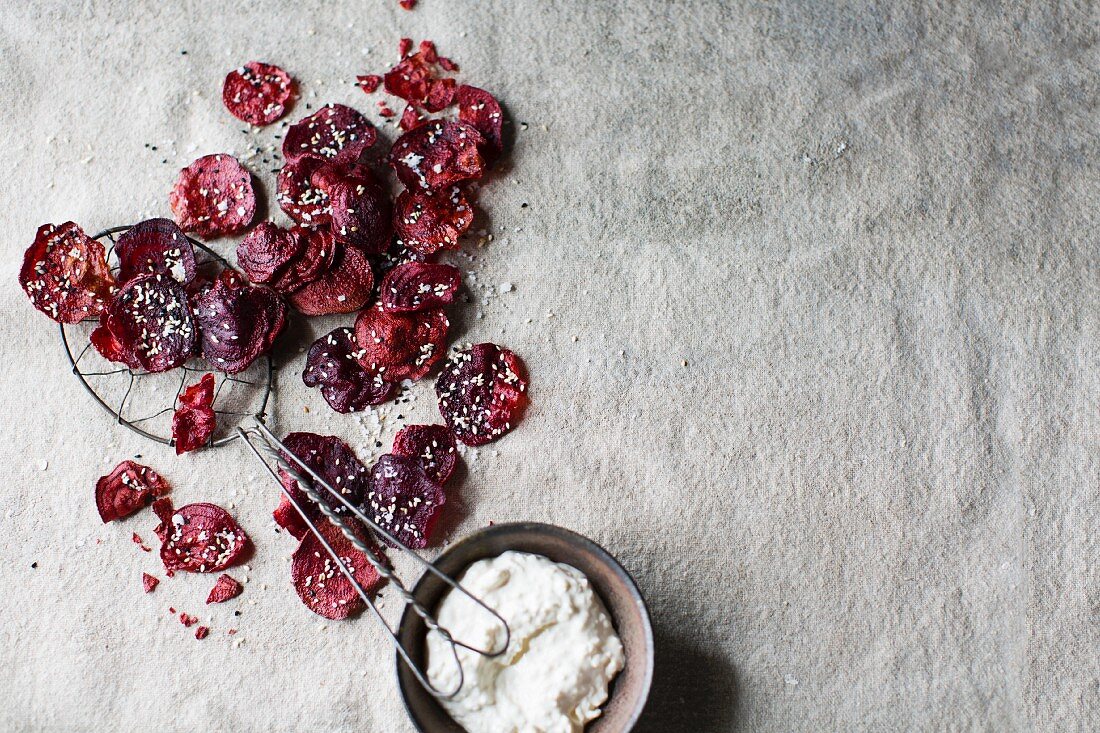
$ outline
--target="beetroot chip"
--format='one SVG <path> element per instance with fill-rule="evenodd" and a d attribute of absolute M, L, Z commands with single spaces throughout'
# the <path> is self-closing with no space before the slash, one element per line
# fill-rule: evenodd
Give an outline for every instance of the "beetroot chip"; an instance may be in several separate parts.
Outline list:
<path fill-rule="evenodd" d="M 305 242 L 298 230 L 282 228 L 269 221 L 257 225 L 241 242 L 236 249 L 238 265 L 251 282 L 261 284 L 270 284 L 305 247 Z"/>
<path fill-rule="evenodd" d="M 399 122 L 400 130 L 407 131 L 411 130 L 430 119 L 421 113 L 414 103 L 410 103 L 406 105 Z"/>
<path fill-rule="evenodd" d="M 171 488 L 162 477 L 150 468 L 126 459 L 117 465 L 111 473 L 98 479 L 95 490 L 95 497 L 97 509 L 101 518 L 104 523 L 129 516 L 147 505 L 156 497 L 168 492 Z"/>
<path fill-rule="evenodd" d="M 459 237 L 469 229 L 474 217 L 473 209 L 460 188 L 456 186 L 435 193 L 402 191 L 397 200 L 394 212 L 394 229 L 400 242 L 411 249 L 426 255 L 434 254 L 442 249 L 457 249 Z"/>
<path fill-rule="evenodd" d="M 370 300 L 374 283 L 371 265 L 365 254 L 355 247 L 343 246 L 339 250 L 332 268 L 318 279 L 289 294 L 290 303 L 301 313 L 312 316 L 353 312 L 360 309 Z"/>
<path fill-rule="evenodd" d="M 313 114 L 292 125 L 287 131 L 283 143 L 284 158 L 290 164 L 305 158 L 314 158 L 321 161 L 330 161 L 336 164 L 347 164 L 357 160 L 361 153 L 373 144 L 377 136 L 377 131 L 364 116 L 352 108 L 339 104 L 328 104 Z"/>
<path fill-rule="evenodd" d="M 230 113 L 235 117 L 254 126 L 264 126 L 276 121 L 284 115 L 293 92 L 293 83 L 291 78 L 281 67 L 254 61 L 232 71 L 226 76 L 223 87 L 223 102 Z"/>
<path fill-rule="evenodd" d="M 459 120 L 475 127 L 485 137 L 488 157 L 495 159 L 502 152 L 503 146 L 502 132 L 503 116 L 499 103 L 492 94 L 482 89 L 467 85 L 458 86 L 454 95 L 459 111 Z"/>
<path fill-rule="evenodd" d="M 154 531 L 163 544 L 167 537 L 167 528 L 171 523 L 171 518 L 174 512 L 173 505 L 171 499 L 166 497 L 161 497 L 153 501 L 151 508 L 154 514 L 159 519 L 159 523 L 154 529 Z"/>
<path fill-rule="evenodd" d="M 399 6 L 403 9 L 409 11 L 413 10 L 417 4 L 417 0 L 399 0 Z"/>
<path fill-rule="evenodd" d="M 227 574 L 222 573 L 217 579 L 206 600 L 206 604 L 221 603 L 230 600 L 239 596 L 243 591 L 243 585 L 235 579 Z"/>
<path fill-rule="evenodd" d="M 310 530 L 295 507 L 289 502 L 285 496 L 281 496 L 279 504 L 273 512 L 273 519 L 278 525 L 289 532 L 295 538 L 300 539 Z"/>
<path fill-rule="evenodd" d="M 76 223 L 68 222 L 61 225 L 43 225 L 38 230 L 33 244 L 26 250 L 19 276 L 20 285 L 31 300 L 34 307 L 59 323 L 74 323 L 103 313 L 115 288 L 115 281 L 108 267 L 103 245 L 87 236 Z"/>
<path fill-rule="evenodd" d="M 431 65 L 420 52 L 409 55 L 402 54 L 402 60 L 386 73 L 383 78 L 386 92 L 412 103 L 421 104 L 428 94 L 433 78 Z"/>
<path fill-rule="evenodd" d="M 289 217 L 303 226 L 312 227 L 328 224 L 331 218 L 331 210 L 328 194 L 313 184 L 311 180 L 314 174 L 326 164 L 321 160 L 307 157 L 288 164 L 278 172 L 276 197 L 280 206 Z"/>
<path fill-rule="evenodd" d="M 398 49 L 400 57 L 404 57 L 410 53 L 414 42 L 409 38 L 403 38 L 405 37 L 399 39 Z"/>
<path fill-rule="evenodd" d="M 441 307 L 452 303 L 461 284 L 461 272 L 455 267 L 444 264 L 434 264 L 410 262 L 392 269 L 386 276 L 380 288 L 380 298 L 382 306 L 386 311 L 402 313 L 428 310 Z"/>
<path fill-rule="evenodd" d="M 194 353 L 198 335 L 186 292 L 182 285 L 163 273 L 134 278 L 117 295 L 101 318 L 101 323 L 91 336 L 92 342 L 105 358 L 152 372 L 163 372 L 181 365 Z"/>
<path fill-rule="evenodd" d="M 179 397 L 179 404 L 174 413 L 172 423 L 172 432 L 177 456 L 195 450 L 205 445 L 212 435 L 216 427 L 216 415 L 212 407 L 215 389 L 215 379 L 213 374 L 205 374 L 199 382 L 183 390 Z"/>
<path fill-rule="evenodd" d="M 359 362 L 368 372 L 391 382 L 397 382 L 406 378 L 415 380 L 424 377 L 443 356 L 449 322 L 444 312 L 438 309 L 411 313 L 393 313 L 385 311 L 380 304 L 360 312 L 355 325 L 355 339 L 361 350 L 358 355 Z"/>
<path fill-rule="evenodd" d="M 219 572 L 233 564 L 242 554 L 249 544 L 249 538 L 229 513 L 219 506 L 208 503 L 195 503 L 181 507 L 169 517 L 164 529 L 166 536 L 161 548 L 161 558 L 166 569 L 173 571 L 180 570 L 191 572 Z"/>
<path fill-rule="evenodd" d="M 418 459 L 387 454 L 382 456 L 371 470 L 369 487 L 364 508 L 372 520 L 404 545 L 414 549 L 421 549 L 427 546 L 446 499 L 443 488 L 430 479 Z"/>
<path fill-rule="evenodd" d="M 286 436 L 283 441 L 284 446 L 351 503 L 357 505 L 361 502 L 366 489 L 367 479 L 367 470 L 347 444 L 337 436 L 322 436 L 314 433 L 296 432 Z M 306 512 L 311 520 L 321 515 L 319 510 L 309 499 L 290 475 L 280 468 L 280 482 Z M 315 489 L 318 494 L 335 513 L 343 515 L 348 513 L 348 509 L 322 486 L 317 485 Z M 304 476 L 310 475 L 288 456 L 284 456 L 288 463 Z M 297 513 L 291 504 L 290 511 Z"/>
<path fill-rule="evenodd" d="M 274 289 L 283 294 L 291 293 L 318 279 L 333 268 L 339 249 L 331 232 L 326 228 L 312 230 L 297 228 L 293 230 L 304 243 L 302 249 L 287 264 L 285 269 L 275 277 L 271 284 Z"/>
<path fill-rule="evenodd" d="M 177 182 L 169 197 L 169 203 L 176 220 L 184 232 L 194 232 L 205 239 L 238 233 L 246 229 L 255 215 L 256 201 L 251 175 L 238 160 L 226 153 L 202 156 L 180 172 Z"/>
<path fill-rule="evenodd" d="M 462 181 L 480 178 L 485 172 L 485 163 L 478 149 L 486 140 L 475 128 L 465 123 L 440 120 L 434 120 L 405 133 L 394 143 L 388 158 L 390 164 L 406 187 L 414 191 L 436 190 Z"/>
<path fill-rule="evenodd" d="M 511 351 L 491 343 L 481 343 L 453 355 L 445 364 L 436 383 L 440 411 L 448 426 L 458 439 L 472 447 L 492 442 L 511 430 L 521 415 L 526 403 L 527 376 L 522 361 Z"/>
<path fill-rule="evenodd" d="M 428 477 L 437 484 L 443 485 L 453 473 L 457 463 L 457 457 L 455 437 L 446 427 L 439 425 L 408 425 L 400 430 L 394 438 L 392 454 L 418 460 Z"/>
<path fill-rule="evenodd" d="M 366 93 L 370 94 L 376 91 L 382 83 L 382 76 L 374 74 L 368 75 L 358 75 L 356 78 L 356 83 L 359 88 Z"/>
<path fill-rule="evenodd" d="M 379 254 L 385 251 L 389 245 L 392 233 L 392 205 L 388 192 L 372 178 L 351 175 L 347 176 L 334 176 L 321 180 L 319 176 L 313 177 L 326 191 L 330 202 L 331 226 L 334 237 L 339 241 L 359 248 L 368 254 Z"/>
<path fill-rule="evenodd" d="M 120 282 L 125 283 L 138 276 L 150 274 L 165 274 L 180 283 L 187 284 L 196 276 L 196 265 L 194 247 L 174 221 L 163 218 L 154 218 L 140 222 L 121 235 L 115 245 L 115 251 L 120 263 L 118 278 Z"/>
<path fill-rule="evenodd" d="M 317 537 L 311 532 L 305 535 L 292 557 L 291 574 L 294 587 L 302 601 L 311 611 L 327 619 L 341 620 L 361 610 L 365 606 L 358 593 Z M 343 564 L 368 594 L 382 582 L 381 576 L 369 561 L 366 555 L 352 544 L 339 529 L 326 520 L 318 524 L 318 530 Z M 367 543 L 365 533 L 360 529 L 356 534 Z"/>
<path fill-rule="evenodd" d="M 181 612 L 179 615 L 179 619 L 182 625 L 189 628 L 198 622 L 198 618 L 185 612 Z"/>
<path fill-rule="evenodd" d="M 195 638 L 198 640 L 203 640 L 209 635 L 210 629 L 205 626 L 197 626 L 195 633 Z"/>
<path fill-rule="evenodd" d="M 302 381 L 309 387 L 320 387 L 322 395 L 328 404 L 337 412 L 344 413 L 359 411 L 388 400 L 393 395 L 394 385 L 366 372 L 356 359 L 360 348 L 355 342 L 352 329 L 343 327 L 336 329 L 314 342 L 308 352 Z"/>
<path fill-rule="evenodd" d="M 152 593 L 159 584 L 159 579 L 147 573 L 142 573 L 142 582 L 144 593 Z"/>
<path fill-rule="evenodd" d="M 260 356 L 268 351 L 286 324 L 287 307 L 281 296 L 270 288 L 248 284 L 240 275 L 226 268 L 219 276 L 212 287 L 193 300 L 194 315 L 201 333 L 201 355 L 216 369 L 232 374 L 245 370 Z"/>

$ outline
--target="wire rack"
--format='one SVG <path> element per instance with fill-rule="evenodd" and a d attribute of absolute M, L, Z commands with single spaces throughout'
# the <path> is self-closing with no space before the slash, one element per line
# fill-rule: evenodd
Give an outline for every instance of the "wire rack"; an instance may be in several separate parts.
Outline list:
<path fill-rule="evenodd" d="M 89 337 L 98 320 L 93 319 L 74 324 L 59 324 L 62 346 L 73 373 L 96 402 L 120 424 L 144 437 L 166 445 L 173 445 L 170 424 L 179 393 L 206 373 L 214 373 L 216 378 L 214 405 L 218 426 L 210 445 L 223 445 L 240 437 L 237 428 L 247 418 L 265 415 L 273 387 L 274 369 L 270 355 L 266 354 L 241 373 L 230 375 L 211 369 L 202 359 L 192 359 L 180 368 L 157 374 L 134 370 L 103 358 L 91 345 Z M 195 250 L 199 273 L 212 274 L 230 265 L 224 258 L 199 241 L 188 237 Z M 103 230 L 92 237 L 107 244 L 107 256 L 113 272 L 119 270 L 114 250 L 117 235 L 131 229 L 131 224 Z"/>

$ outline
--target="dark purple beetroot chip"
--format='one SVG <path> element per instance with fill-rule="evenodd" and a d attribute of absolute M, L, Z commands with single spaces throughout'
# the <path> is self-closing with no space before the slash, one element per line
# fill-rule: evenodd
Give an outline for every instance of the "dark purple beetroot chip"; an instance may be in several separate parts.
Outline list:
<path fill-rule="evenodd" d="M 458 249 L 459 237 L 469 229 L 474 219 L 473 208 L 460 188 L 455 186 L 432 193 L 413 193 L 405 190 L 399 194 L 394 211 L 394 229 L 399 241 L 409 248 L 426 255 L 434 254 L 442 249 Z"/>
<path fill-rule="evenodd" d="M 205 374 L 199 382 L 183 390 L 179 396 L 179 403 L 173 415 L 172 432 L 176 455 L 195 450 L 205 445 L 216 429 L 216 415 L 212 407 L 215 395 L 215 379 L 213 374 Z"/>
<path fill-rule="evenodd" d="M 214 154 L 201 157 L 182 170 L 169 197 L 170 208 L 182 231 L 196 233 L 204 239 L 243 232 L 255 216 L 256 200 L 250 172 L 236 159 L 228 154 Z"/>
<path fill-rule="evenodd" d="M 452 78 L 443 78 L 439 79 L 435 79 L 430 83 L 427 95 L 424 100 L 424 108 L 429 112 L 435 113 L 440 111 L 451 105 L 455 98 L 456 90 L 456 81 Z"/>
<path fill-rule="evenodd" d="M 335 489 L 350 503 L 357 505 L 361 502 L 365 492 L 368 479 L 367 469 L 358 459 L 350 447 L 337 436 L 326 436 L 305 432 L 297 432 L 287 435 L 283 442 L 286 448 Z M 280 480 L 282 484 L 307 513 L 311 520 L 320 516 L 320 512 L 298 485 L 297 481 L 280 468 Z M 344 515 L 348 513 L 348 509 L 322 486 L 316 484 L 315 491 L 336 514 Z M 290 466 L 307 478 L 309 474 L 288 456 L 284 456 Z"/>
<path fill-rule="evenodd" d="M 421 549 L 427 546 L 446 499 L 444 490 L 427 475 L 418 459 L 386 454 L 381 457 L 371 470 L 369 487 L 363 507 L 368 517 L 403 544 L 414 549 Z"/>
<path fill-rule="evenodd" d="M 231 374 L 245 370 L 258 358 L 268 351 L 286 324 L 287 307 L 280 294 L 267 287 L 248 284 L 243 277 L 227 268 L 219 276 L 213 285 L 193 301 L 194 315 L 201 334 L 201 355 L 216 369 Z"/>
<path fill-rule="evenodd" d="M 377 131 L 364 116 L 352 108 L 339 104 L 328 104 L 313 114 L 288 127 L 283 143 L 283 153 L 285 159 L 289 164 L 308 157 L 340 164 L 350 163 L 358 159 L 361 153 L 373 144 L 377 136 Z"/>
<path fill-rule="evenodd" d="M 297 310 L 305 315 L 312 316 L 353 312 L 365 306 L 372 295 L 374 282 L 371 264 L 366 255 L 357 248 L 347 245 L 339 246 L 333 266 L 317 279 L 288 294 L 289 301 Z"/>
<path fill-rule="evenodd" d="M 443 307 L 453 302 L 461 284 L 461 273 L 458 268 L 448 265 L 410 262 L 392 269 L 386 276 L 380 288 L 380 300 L 384 309 L 391 312 L 413 312 Z"/>
<path fill-rule="evenodd" d="M 454 435 L 443 425 L 408 425 L 400 430 L 394 438 L 392 454 L 418 460 L 428 477 L 440 485 L 445 484 L 455 469 L 457 462 L 457 448 Z"/>
<path fill-rule="evenodd" d="M 95 490 L 95 501 L 101 519 L 105 523 L 129 516 L 151 503 L 155 497 L 163 495 L 171 491 L 168 483 L 158 474 L 150 468 L 132 461 L 126 460 L 117 465 L 111 473 L 98 479 Z"/>
<path fill-rule="evenodd" d="M 285 295 L 293 292 L 318 279 L 332 270 L 340 249 L 329 228 L 309 229 L 296 228 L 292 230 L 303 240 L 304 246 L 287 264 L 284 270 L 276 276 L 270 286 Z"/>
<path fill-rule="evenodd" d="M 226 76 L 223 87 L 223 102 L 230 113 L 238 119 L 255 126 L 264 126 L 276 121 L 284 115 L 293 92 L 293 82 L 290 76 L 278 66 L 252 61 L 232 71 Z"/>
<path fill-rule="evenodd" d="M 467 85 L 460 85 L 455 93 L 454 98 L 459 110 L 459 120 L 475 127 L 484 137 L 486 142 L 485 147 L 487 155 L 490 159 L 495 159 L 501 152 L 503 148 L 502 136 L 503 116 L 499 103 L 492 94 L 482 89 Z"/>
<path fill-rule="evenodd" d="M 307 227 L 316 227 L 328 224 L 331 218 L 331 209 L 328 194 L 312 182 L 313 174 L 326 165 L 322 160 L 311 158 L 304 158 L 295 162 L 289 162 L 278 172 L 276 198 L 283 211 L 296 222 Z"/>
<path fill-rule="evenodd" d="M 319 387 L 326 402 L 337 412 L 344 413 L 359 411 L 386 401 L 392 396 L 395 386 L 384 381 L 380 376 L 368 374 L 359 363 L 357 357 L 360 350 L 355 342 L 352 329 L 344 327 L 336 329 L 314 342 L 309 349 L 302 381 L 309 387 Z"/>
<path fill-rule="evenodd" d="M 243 591 L 243 585 L 231 576 L 223 573 L 217 579 L 206 600 L 206 604 L 219 603 L 227 601 L 240 596 Z"/>
<path fill-rule="evenodd" d="M 171 571 L 182 570 L 188 572 L 220 572 L 238 560 L 249 544 L 249 537 L 228 512 L 219 506 L 208 503 L 195 503 L 181 507 L 173 513 L 164 524 L 165 537 L 160 552 L 165 568 Z"/>
<path fill-rule="evenodd" d="M 298 229 L 285 229 L 276 225 L 272 222 L 266 221 L 258 225 L 241 241 L 236 250 L 238 265 L 251 282 L 261 284 L 271 284 L 293 259 L 301 253 L 305 246 L 305 242 Z"/>
<path fill-rule="evenodd" d="M 519 357 L 509 350 L 490 343 L 481 343 L 455 354 L 445 363 L 436 383 L 440 411 L 448 426 L 458 439 L 473 447 L 492 442 L 511 430 L 519 419 L 527 402 L 526 390 L 528 382 L 525 368 Z"/>
<path fill-rule="evenodd" d="M 394 144 L 388 156 L 389 162 L 404 185 L 411 191 L 426 191 L 437 190 L 464 181 L 480 178 L 485 170 L 485 164 L 478 147 L 485 143 L 484 137 L 473 127 L 465 123 L 441 120 L 433 120 L 403 134 Z"/>
<path fill-rule="evenodd" d="M 294 587 L 302 601 L 312 612 L 331 620 L 341 620 L 362 610 L 365 602 L 314 533 L 308 532 L 292 556 L 291 574 Z M 317 525 L 319 531 L 344 566 L 368 594 L 382 583 L 382 578 L 366 556 L 336 527 L 325 519 Z M 356 534 L 368 547 L 372 544 L 357 523 L 349 523 L 356 528 Z"/>
<path fill-rule="evenodd" d="M 355 340 L 360 345 L 359 361 L 366 371 L 394 384 L 405 378 L 415 380 L 425 376 L 444 355 L 449 322 L 445 313 L 439 309 L 410 313 L 393 313 L 385 311 L 379 304 L 361 312 L 355 323 Z"/>
<path fill-rule="evenodd" d="M 154 218 L 140 222 L 121 235 L 115 245 L 115 251 L 120 263 L 118 278 L 120 282 L 125 283 L 137 276 L 160 273 L 168 275 L 178 282 L 188 284 L 196 275 L 196 263 L 193 245 L 173 221 L 163 218 Z"/>
<path fill-rule="evenodd" d="M 388 248 L 392 234 L 392 204 L 389 194 L 375 179 L 350 176 L 331 176 L 321 184 L 329 197 L 331 217 L 331 226 L 334 237 L 339 241 L 359 248 L 369 255 L 381 254 Z M 319 182 L 315 175 L 314 182 Z"/>
<path fill-rule="evenodd" d="M 399 120 L 399 128 L 404 131 L 409 131 L 429 120 L 430 118 L 424 115 L 415 104 L 409 102 L 406 106 Z"/>
<path fill-rule="evenodd" d="M 130 281 L 115 297 L 101 320 L 101 324 L 92 335 L 92 340 L 105 358 L 122 361 L 135 368 L 141 368 L 151 372 L 162 372 L 182 365 L 194 352 L 198 339 L 197 330 L 184 287 L 167 275 L 156 274 L 138 277 Z"/>
<path fill-rule="evenodd" d="M 78 224 L 67 222 L 61 225 L 46 224 L 39 228 L 34 241 L 26 251 L 19 276 L 20 285 L 31 300 L 34 307 L 59 323 L 73 323 L 103 314 L 116 288 L 115 281 L 108 267 L 103 245 L 87 236 Z"/>

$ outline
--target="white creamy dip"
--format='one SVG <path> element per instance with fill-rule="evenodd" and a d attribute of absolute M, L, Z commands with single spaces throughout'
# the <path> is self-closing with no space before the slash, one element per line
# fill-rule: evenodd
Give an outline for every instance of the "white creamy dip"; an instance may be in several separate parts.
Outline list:
<path fill-rule="evenodd" d="M 624 666 L 624 650 L 604 607 L 585 576 L 575 568 L 532 554 L 511 551 L 472 564 L 459 580 L 466 589 L 496 611 L 508 622 L 512 635 L 506 653 L 496 657 L 484 657 L 461 647 L 457 649 L 466 681 L 456 697 L 441 701 L 448 713 L 470 733 L 577 733 L 600 714 L 600 706 L 606 701 L 609 683 Z M 438 622 L 458 640 L 480 649 L 495 650 L 503 643 L 504 629 L 494 617 L 460 592 L 451 590 L 437 609 Z M 450 692 L 458 683 L 458 672 L 450 646 L 434 631 L 428 635 L 428 678 L 437 689 Z"/>

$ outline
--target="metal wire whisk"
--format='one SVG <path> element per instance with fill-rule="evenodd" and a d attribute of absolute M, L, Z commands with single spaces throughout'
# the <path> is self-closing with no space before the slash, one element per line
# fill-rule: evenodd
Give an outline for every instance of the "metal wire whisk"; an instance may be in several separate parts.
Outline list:
<path fill-rule="evenodd" d="M 246 428 L 238 427 L 237 433 L 263 465 L 288 500 L 374 615 L 386 631 L 394 647 L 422 686 L 436 698 L 451 699 L 461 690 L 464 683 L 464 672 L 457 650 L 458 646 L 486 657 L 500 656 L 510 644 L 510 627 L 498 613 L 456 581 L 402 543 L 353 504 L 285 446 L 266 426 L 261 416 L 256 416 L 254 425 Z M 436 632 L 448 644 L 458 671 L 458 683 L 454 690 L 447 692 L 440 691 L 429 680 L 425 670 L 416 665 L 390 625 L 382 615 L 372 599 L 296 500 L 283 484 L 268 458 L 288 474 L 325 517 L 364 555 L 379 574 L 394 587 L 405 603 L 411 606 L 430 632 Z M 412 558 L 453 589 L 459 591 L 495 618 L 505 629 L 504 641 L 497 650 L 483 650 L 453 638 L 449 630 L 439 624 L 435 616 L 420 604 L 374 549 L 360 539 L 319 494 L 314 486 L 320 486 L 378 535 Z M 290 458 L 297 466 L 291 466 L 286 457 Z"/>

